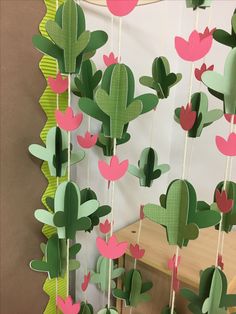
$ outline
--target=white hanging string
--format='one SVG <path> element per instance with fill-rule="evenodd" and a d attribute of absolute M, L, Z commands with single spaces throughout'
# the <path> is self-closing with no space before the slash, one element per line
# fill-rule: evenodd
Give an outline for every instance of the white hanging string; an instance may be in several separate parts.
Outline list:
<path fill-rule="evenodd" d="M 118 49 L 118 61 L 120 64 L 121 60 L 121 52 L 122 36 L 122 17 L 119 17 L 119 34 Z"/>
<path fill-rule="evenodd" d="M 111 14 L 111 52 L 115 53 L 114 52 L 114 16 L 115 15 Z"/>

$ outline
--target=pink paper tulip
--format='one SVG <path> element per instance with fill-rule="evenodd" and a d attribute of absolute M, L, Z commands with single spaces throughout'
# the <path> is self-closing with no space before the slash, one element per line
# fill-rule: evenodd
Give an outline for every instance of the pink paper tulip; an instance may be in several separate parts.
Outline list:
<path fill-rule="evenodd" d="M 232 118 L 233 120 L 233 124 L 236 124 L 236 113 L 235 115 L 229 114 L 225 114 L 224 116 L 227 121 L 231 123 Z"/>
<path fill-rule="evenodd" d="M 194 111 L 192 111 L 192 105 L 188 103 L 186 107 L 182 106 L 181 108 L 180 115 L 180 124 L 182 128 L 186 131 L 187 131 L 191 130 L 194 125 L 196 118 L 196 112 Z"/>
<path fill-rule="evenodd" d="M 106 66 L 108 67 L 113 64 L 117 64 L 118 62 L 118 57 L 115 57 L 114 53 L 112 52 L 108 55 L 110 56 L 104 55 L 103 56 L 103 60 Z"/>
<path fill-rule="evenodd" d="M 58 73 L 55 79 L 52 77 L 48 77 L 48 83 L 50 87 L 54 93 L 61 94 L 65 92 L 68 88 L 68 78 L 63 78 L 61 74 L 59 73 Z"/>
<path fill-rule="evenodd" d="M 134 245 L 130 244 L 130 252 L 133 257 L 133 258 L 137 259 L 141 259 L 144 255 L 145 253 L 145 249 L 141 249 L 139 245 L 137 244 Z"/>
<path fill-rule="evenodd" d="M 227 194 L 227 192 L 225 190 L 221 192 L 218 189 L 216 192 L 215 198 L 216 196 L 216 202 L 218 207 L 221 212 L 225 214 L 226 213 L 230 212 L 234 204 L 234 203 L 233 199 L 228 199 Z"/>
<path fill-rule="evenodd" d="M 184 60 L 193 62 L 202 59 L 210 50 L 212 46 L 213 39 L 212 32 L 210 32 L 208 28 L 207 28 L 203 34 L 198 32 L 195 29 L 190 35 L 188 41 L 181 37 L 175 37 L 175 47 L 179 56 Z"/>
<path fill-rule="evenodd" d="M 114 181 L 118 180 L 124 176 L 128 169 L 128 160 L 125 160 L 119 163 L 119 160 L 117 156 L 112 156 L 110 163 L 110 165 L 108 165 L 105 161 L 101 160 L 99 160 L 98 164 L 99 170 L 101 174 L 106 180 L 110 181 Z"/>
<path fill-rule="evenodd" d="M 143 220 L 145 217 L 144 211 L 144 207 L 143 204 L 140 208 L 140 220 Z"/>
<path fill-rule="evenodd" d="M 224 268 L 223 256 L 219 254 L 218 256 L 217 263 L 218 267 L 220 267 L 223 272 Z"/>
<path fill-rule="evenodd" d="M 91 273 L 90 272 L 86 275 L 84 275 L 84 280 L 81 286 L 82 291 L 85 292 L 87 289 L 90 279 Z"/>
<path fill-rule="evenodd" d="M 97 134 L 93 135 L 89 132 L 87 131 L 85 134 L 85 136 L 82 136 L 78 135 L 77 137 L 77 141 L 79 145 L 83 148 L 87 149 L 91 148 L 96 144 L 98 137 L 98 135 Z"/>
<path fill-rule="evenodd" d="M 104 223 L 100 223 L 99 226 L 100 232 L 104 234 L 106 234 L 110 232 L 111 228 L 111 224 L 107 218 Z"/>
<path fill-rule="evenodd" d="M 172 269 L 172 287 L 173 291 L 178 292 L 180 288 L 180 282 L 178 278 L 178 269 L 180 262 L 181 258 L 179 255 L 178 259 L 177 264 L 176 266 L 176 255 L 174 255 L 168 262 L 168 267 L 171 271 Z"/>
<path fill-rule="evenodd" d="M 58 308 L 62 311 L 63 314 L 78 314 L 78 313 L 80 310 L 80 302 L 73 304 L 71 296 L 68 296 L 65 301 L 60 297 L 58 295 L 57 300 L 57 304 Z"/>
<path fill-rule="evenodd" d="M 60 128 L 67 131 L 72 131 L 78 128 L 82 122 L 83 118 L 83 114 L 81 113 L 74 115 L 73 111 L 71 107 L 67 107 L 66 111 L 65 112 L 61 112 L 61 111 L 57 109 L 55 114 L 57 123 Z"/>
<path fill-rule="evenodd" d="M 212 65 L 208 67 L 207 67 L 205 63 L 203 63 L 200 69 L 196 68 L 195 71 L 195 76 L 198 81 L 201 81 L 201 78 L 204 72 L 209 71 L 213 71 L 214 69 L 214 65 Z"/>
<path fill-rule="evenodd" d="M 114 234 L 107 242 L 103 239 L 99 237 L 97 237 L 96 243 L 98 250 L 102 256 L 103 256 L 109 259 L 116 259 L 122 256 L 125 252 L 128 246 L 128 243 L 126 242 L 121 242 L 119 243 L 116 238 Z"/>
<path fill-rule="evenodd" d="M 170 259 L 168 261 L 168 265 L 167 263 L 168 269 L 173 270 L 174 266 L 175 268 L 176 259 L 176 255 L 175 255 Z M 179 266 L 181 260 L 181 256 L 179 256 L 178 259 L 177 266 Z"/>
<path fill-rule="evenodd" d="M 228 138 L 227 140 L 219 136 L 216 136 L 216 144 L 218 149 L 223 155 L 228 156 L 236 156 L 236 133 L 231 133 Z"/>
<path fill-rule="evenodd" d="M 136 6 L 139 0 L 106 0 L 109 11 L 114 15 L 119 17 L 128 15 Z"/>

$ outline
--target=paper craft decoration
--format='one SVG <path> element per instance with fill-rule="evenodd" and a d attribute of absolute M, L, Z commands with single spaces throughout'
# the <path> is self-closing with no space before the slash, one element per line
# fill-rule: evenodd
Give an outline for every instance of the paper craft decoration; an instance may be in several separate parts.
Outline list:
<path fill-rule="evenodd" d="M 99 169 L 100 172 L 103 177 L 110 182 L 111 181 L 116 181 L 120 179 L 124 176 L 128 169 L 128 160 L 125 160 L 121 162 L 119 162 L 119 160 L 117 156 L 113 155 L 110 161 L 110 162 L 109 166 L 105 161 L 101 160 L 98 161 L 98 165 Z"/>
<path fill-rule="evenodd" d="M 228 139 L 226 140 L 220 136 L 216 136 L 216 145 L 218 149 L 223 155 L 228 156 L 232 156 L 230 157 L 236 156 L 236 133 L 231 133 L 228 137 Z"/>
<path fill-rule="evenodd" d="M 206 8 L 211 6 L 211 4 L 212 0 L 186 0 L 186 4 L 187 8 L 193 8 L 193 10 L 195 10 L 199 8 L 203 9 L 207 9 Z"/>
<path fill-rule="evenodd" d="M 192 111 L 192 104 L 190 103 L 191 104 L 187 104 L 186 109 L 183 105 L 180 110 L 180 114 L 179 118 L 180 120 L 180 124 L 183 130 L 188 131 L 190 131 L 192 128 L 196 120 L 196 111 Z"/>
<path fill-rule="evenodd" d="M 145 253 L 145 249 L 141 249 L 139 245 L 140 244 L 136 244 L 134 245 L 130 244 L 129 251 L 130 249 L 130 252 L 134 259 L 138 259 L 137 260 L 142 258 L 143 257 Z"/>
<path fill-rule="evenodd" d="M 104 234 L 108 234 L 109 233 L 111 228 L 111 224 L 107 218 L 104 223 L 100 223 L 99 226 L 100 232 Z"/>
<path fill-rule="evenodd" d="M 236 115 L 226 114 L 224 116 L 227 121 L 231 123 L 232 122 L 234 124 L 236 124 Z"/>
<path fill-rule="evenodd" d="M 108 55 L 103 55 L 103 60 L 106 66 L 108 67 L 113 64 L 117 64 L 118 62 L 118 57 L 115 57 L 114 53 L 112 52 Z"/>
<path fill-rule="evenodd" d="M 58 127 L 54 127 L 49 130 L 47 135 L 46 142 L 46 147 L 37 144 L 33 144 L 29 146 L 29 152 L 34 156 L 38 158 L 47 162 L 48 164 L 51 176 L 60 177 L 65 176 L 67 170 L 68 152 L 68 144 L 67 133 Z M 72 152 L 72 144 L 71 146 L 71 164 L 75 164 L 83 159 L 85 155 L 84 151 L 81 150 L 77 152 Z"/>
<path fill-rule="evenodd" d="M 128 0 L 130 1 L 122 0 L 118 0 L 120 1 L 114 0 L 106 0 L 107 6 L 109 10 L 113 15 L 121 17 L 124 16 L 128 15 L 129 13 L 133 11 L 133 10 L 136 6 L 139 0 Z"/>
<path fill-rule="evenodd" d="M 60 6 L 58 10 L 54 21 L 50 20 L 46 22 L 46 31 L 50 38 L 50 39 L 41 35 L 37 35 L 33 37 L 33 43 L 35 47 L 43 53 L 48 55 L 57 60 L 59 68 L 61 73 L 79 73 L 81 63 L 83 59 L 90 58 L 98 48 L 102 47 L 106 42 L 108 38 L 107 34 L 102 31 L 97 31 L 93 32 L 85 31 L 85 19 L 84 14 L 80 6 L 73 0 L 66 0 L 65 3 Z"/>
<path fill-rule="evenodd" d="M 190 312 L 196 314 L 196 313 L 203 314 L 207 313 L 222 314 L 227 314 L 227 308 L 232 307 L 236 305 L 236 295 L 227 295 L 227 279 L 224 273 L 219 268 L 211 267 L 201 272 L 200 279 L 199 292 L 199 296 L 190 290 L 185 288 L 181 290 L 182 296 L 190 302 L 188 306 Z"/>
<path fill-rule="evenodd" d="M 201 82 L 202 81 L 201 78 L 203 73 L 207 71 L 213 71 L 214 69 L 214 65 L 212 65 L 208 67 L 207 67 L 205 63 L 203 63 L 201 67 L 199 68 L 201 69 L 195 68 L 195 73 L 194 71 L 196 79 Z"/>
<path fill-rule="evenodd" d="M 93 100 L 94 98 L 94 94 L 99 83 L 100 83 L 102 76 L 102 71 L 100 70 L 96 70 L 96 66 L 93 61 L 89 60 L 87 60 L 82 63 L 80 73 L 74 78 L 72 86 L 72 93 L 79 97 L 86 97 Z"/>
<path fill-rule="evenodd" d="M 140 159 L 138 162 L 138 168 L 134 165 L 129 165 L 129 173 L 139 178 L 140 186 L 146 187 L 150 187 L 152 185 L 153 181 L 157 179 L 163 174 L 169 171 L 170 167 L 168 164 L 164 164 L 158 165 L 158 157 L 157 153 L 153 148 L 149 147 L 143 150 L 141 154 Z"/>
<path fill-rule="evenodd" d="M 229 199 L 227 195 L 227 192 L 223 190 L 223 191 L 216 190 L 215 196 L 216 200 L 217 206 L 221 212 L 226 214 L 226 213 L 230 212 L 233 207 L 234 203 L 234 201 L 233 199 Z"/>
<path fill-rule="evenodd" d="M 232 229 L 233 226 L 236 225 L 236 183 L 231 181 L 227 181 L 225 190 L 227 194 L 227 198 L 231 200 L 233 200 L 233 205 L 231 211 L 230 211 L 227 213 L 223 214 L 222 223 L 222 231 L 229 233 Z M 214 193 L 214 202 L 211 206 L 211 208 L 217 210 L 218 208 L 217 204 L 216 203 L 216 195 L 217 191 L 220 191 L 222 194 L 224 183 L 225 182 L 220 182 L 217 186 Z M 219 225 L 217 225 L 216 228 L 219 229 Z"/>
<path fill-rule="evenodd" d="M 231 34 L 230 34 L 224 30 L 220 29 L 216 29 L 214 33 L 213 34 L 214 39 L 218 42 L 229 47 L 234 48 L 236 47 L 236 10 L 235 10 L 231 20 L 232 29 Z"/>
<path fill-rule="evenodd" d="M 93 135 L 89 132 L 87 131 L 84 136 L 78 135 L 77 137 L 77 141 L 80 146 L 85 149 L 87 149 L 91 148 L 95 145 L 96 145 L 97 140 L 98 138 L 98 134 Z"/>
<path fill-rule="evenodd" d="M 168 305 L 162 309 L 161 314 L 171 314 L 171 309 Z M 173 314 L 177 314 L 177 313 L 174 309 Z"/>
<path fill-rule="evenodd" d="M 109 308 L 111 309 L 106 308 L 101 310 L 96 314 L 118 314 L 118 311 L 114 308 Z"/>
<path fill-rule="evenodd" d="M 62 311 L 63 314 L 78 314 L 78 313 L 80 310 L 80 302 L 73 304 L 72 298 L 73 297 L 69 296 L 65 299 L 65 302 L 59 295 L 57 298 L 57 304 L 58 308 Z"/>
<path fill-rule="evenodd" d="M 182 78 L 182 74 L 178 73 L 176 74 L 172 72 L 170 72 L 170 66 L 169 62 L 166 57 L 161 56 L 154 59 L 152 66 L 152 77 L 146 76 L 142 76 L 140 79 L 140 83 L 145 86 L 150 88 L 156 91 L 158 98 L 161 99 L 168 98 L 170 91 L 171 87 L 172 87 L 179 83 L 179 82 Z"/>
<path fill-rule="evenodd" d="M 58 73 L 55 79 L 52 77 L 48 77 L 48 84 L 54 93 L 59 94 L 61 94 L 68 90 L 68 79 L 67 77 L 63 78 L 61 74 L 62 73 Z"/>
<path fill-rule="evenodd" d="M 71 182 L 64 182 L 59 185 L 56 191 L 55 198 L 55 212 L 53 213 L 48 212 L 47 210 L 39 209 L 35 211 L 35 218 L 43 223 L 57 228 L 58 237 L 61 239 L 68 239 L 75 240 L 76 231 L 87 230 L 91 227 L 91 221 L 88 216 L 95 212 L 98 208 L 99 204 L 97 200 L 93 199 L 81 204 L 81 199 L 79 187 L 75 183 Z"/>
<path fill-rule="evenodd" d="M 85 292 L 87 289 L 90 279 L 91 273 L 90 272 L 86 275 L 84 275 L 84 280 L 81 286 L 82 291 Z"/>
<path fill-rule="evenodd" d="M 197 92 L 199 93 L 194 93 L 191 98 L 192 111 L 196 111 L 197 115 L 195 122 L 192 128 L 188 131 L 188 136 L 193 138 L 200 137 L 204 128 L 210 125 L 214 122 L 221 118 L 223 114 L 222 110 L 218 109 L 215 109 L 208 111 L 208 99 L 206 94 L 202 92 Z M 180 116 L 181 108 L 177 108 L 175 111 L 175 121 L 180 124 Z"/>
<path fill-rule="evenodd" d="M 225 64 L 224 71 L 223 75 L 217 72 L 213 71 L 209 71 L 205 72 L 202 76 L 202 80 L 205 85 L 211 90 L 216 93 L 216 97 L 224 100 L 224 113 L 229 114 L 236 114 L 236 92 L 235 88 L 236 80 L 235 76 L 233 74 L 236 69 L 236 47 L 230 51 L 227 57 Z M 223 95 L 223 99 L 222 96 L 220 96 Z"/>
<path fill-rule="evenodd" d="M 197 238 L 199 233 L 199 228 L 204 228 L 218 224 L 221 218 L 220 214 L 216 211 L 210 210 L 210 206 L 202 203 L 197 203 L 196 193 L 193 186 L 187 180 L 173 180 L 169 186 L 166 195 L 162 195 L 160 199 L 162 205 L 148 204 L 144 206 L 144 212 L 146 217 L 155 222 L 162 225 L 166 228 L 167 239 L 170 245 L 178 245 L 181 249 L 182 245 L 187 246 L 189 240 L 193 240 Z M 201 210 L 198 209 L 201 205 Z"/>
<path fill-rule="evenodd" d="M 114 152 L 114 141 L 112 138 L 105 136 L 101 129 L 96 145 L 102 148 L 104 156 L 109 156 L 109 157 L 113 156 Z M 131 136 L 130 135 L 129 133 L 124 133 L 122 139 L 117 139 L 116 143 L 117 145 L 118 146 L 128 142 L 129 141 Z"/>
<path fill-rule="evenodd" d="M 114 235 L 109 238 L 108 242 L 106 242 L 103 238 L 99 237 L 97 237 L 96 242 L 97 247 L 100 254 L 105 257 L 109 259 L 117 259 L 123 255 L 124 255 L 125 252 L 128 246 L 128 243 L 126 242 L 118 242 L 115 235 Z"/>
<path fill-rule="evenodd" d="M 176 36 L 175 39 L 175 48 L 178 54 L 183 60 L 187 61 L 194 62 L 201 59 L 207 55 L 210 50 L 212 46 L 213 39 L 212 32 L 214 31 L 210 31 L 208 30 L 210 29 L 206 28 L 203 34 L 195 30 L 190 34 L 188 41 L 181 37 Z"/>
<path fill-rule="evenodd" d="M 68 107 L 65 112 L 61 112 L 58 108 L 55 113 L 57 123 L 60 128 L 66 131 L 71 131 L 75 130 L 79 127 L 82 122 L 83 118 L 83 114 L 81 113 L 76 114 L 76 116 L 73 112 L 73 109 L 70 107 Z"/>
<path fill-rule="evenodd" d="M 217 266 L 220 267 L 221 271 L 222 270 L 223 272 L 224 268 L 223 256 L 219 254 L 218 257 L 217 262 Z"/>
<path fill-rule="evenodd" d="M 176 255 L 174 255 L 168 262 L 168 267 L 172 272 L 172 289 L 173 291 L 178 292 L 180 287 L 180 281 L 178 279 L 178 269 L 180 262 L 181 258 L 179 255 L 178 259 L 177 264 L 176 266 Z"/>
<path fill-rule="evenodd" d="M 92 271 L 91 272 L 91 283 L 96 284 L 101 291 L 103 292 L 107 292 L 108 290 L 109 274 L 107 270 L 109 269 L 109 259 L 106 258 L 102 256 L 99 256 L 96 267 L 96 272 Z M 114 280 L 115 279 L 121 276 L 124 272 L 124 268 L 119 268 L 115 265 L 113 260 L 111 260 L 111 287 L 113 290 L 116 286 L 116 284 Z"/>
<path fill-rule="evenodd" d="M 141 273 L 136 269 L 132 269 L 125 274 L 124 279 L 124 290 L 116 288 L 112 291 L 113 294 L 116 298 L 124 300 L 127 306 L 135 307 L 139 304 L 143 302 L 147 302 L 149 301 L 151 297 L 150 296 L 147 292 L 151 289 L 153 285 L 152 282 L 147 282 L 143 283 Z"/>
<path fill-rule="evenodd" d="M 86 302 L 81 302 L 81 306 L 79 314 L 94 314 L 93 306 L 90 304 Z"/>

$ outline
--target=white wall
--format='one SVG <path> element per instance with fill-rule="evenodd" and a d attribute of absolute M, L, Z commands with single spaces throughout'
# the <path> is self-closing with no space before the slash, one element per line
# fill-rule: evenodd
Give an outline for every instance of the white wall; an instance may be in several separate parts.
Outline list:
<path fill-rule="evenodd" d="M 115 230 L 133 222 L 137 219 L 139 212 L 139 206 L 148 202 L 158 202 L 159 195 L 165 191 L 170 181 L 181 176 L 184 140 L 184 133 L 173 119 L 174 108 L 187 104 L 189 91 L 191 64 L 185 62 L 178 57 L 174 47 L 174 36 L 179 35 L 187 38 L 195 26 L 196 13 L 189 9 L 185 9 L 185 0 L 171 0 L 137 8 L 131 14 L 123 19 L 122 46 L 122 61 L 131 67 L 135 75 L 137 84 L 136 89 L 137 95 L 149 91 L 138 83 L 138 77 L 151 74 L 151 65 L 154 58 L 162 55 L 167 57 L 170 62 L 172 71 L 183 73 L 183 79 L 177 86 L 172 89 L 169 99 L 160 102 L 156 113 L 153 146 L 158 151 L 160 163 L 168 163 L 172 166 L 169 175 L 165 175 L 155 182 L 151 189 L 140 188 L 137 179 L 128 174 L 116 185 L 115 208 Z M 198 139 L 191 141 L 189 150 L 192 154 L 190 161 L 188 178 L 194 185 L 200 198 L 210 202 L 216 185 L 224 177 L 225 159 L 217 151 L 214 140 L 216 134 L 227 136 L 228 132 L 228 123 L 223 119 L 204 130 L 202 136 Z M 118 148 L 118 154 L 121 159 L 129 159 L 130 163 L 137 163 L 142 149 L 150 145 L 151 124 L 153 111 L 130 123 L 129 131 L 132 135 L 130 142 Z M 232 13 L 236 5 L 236 0 L 214 0 L 212 10 L 200 10 L 198 31 L 203 31 L 210 20 L 210 27 L 220 27 L 230 30 L 230 21 Z M 87 18 L 88 29 L 105 29 L 110 35 L 111 29 L 111 18 L 106 8 L 99 7 L 81 2 Z M 104 202 L 108 202 L 108 195 L 106 191 L 106 184 L 98 172 L 97 163 L 98 159 L 103 158 L 99 148 L 95 148 L 90 153 L 90 164 L 91 168 L 90 185 L 97 193 L 100 200 Z M 77 240 L 83 244 L 88 243 L 87 254 L 84 248 L 79 257 L 83 268 L 87 257 L 90 268 L 94 268 L 96 259 L 98 255 L 95 244 L 95 239 L 98 234 L 97 230 L 91 235 L 86 237 L 80 233 Z M 229 49 L 225 48 L 217 43 L 214 43 L 213 49 L 206 58 L 207 65 L 215 64 L 215 69 L 222 72 L 225 58 Z M 95 286 L 89 285 L 88 298 L 97 309 L 107 303 L 96 290 Z M 76 169 L 76 179 L 81 187 L 86 187 L 86 160 L 79 164 Z M 105 69 L 102 59 L 103 53 L 110 53 L 111 42 L 97 53 L 95 60 L 98 68 Z M 221 108 L 221 104 L 214 97 L 210 97 L 210 108 Z M 206 91 L 205 87 L 194 80 L 193 92 L 201 90 Z M 117 54 L 118 44 L 118 23 L 116 29 L 114 39 L 115 51 Z M 92 121 L 92 131 L 96 132 L 98 128 L 97 122 Z M 81 281 L 77 279 L 77 291 L 80 290 Z M 232 173 L 235 181 L 235 165 Z M 86 119 L 83 126 L 86 131 Z M 195 65 L 201 65 L 201 61 Z"/>

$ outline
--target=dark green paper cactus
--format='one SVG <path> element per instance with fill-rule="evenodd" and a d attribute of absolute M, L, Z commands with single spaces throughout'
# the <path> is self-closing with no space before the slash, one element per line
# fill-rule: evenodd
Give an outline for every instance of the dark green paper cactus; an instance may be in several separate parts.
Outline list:
<path fill-rule="evenodd" d="M 92 314 L 94 313 L 93 306 L 90 304 L 86 302 L 81 302 L 81 306 L 80 311 L 78 314 Z"/>
<path fill-rule="evenodd" d="M 187 9 L 188 8 L 193 8 L 193 10 L 195 10 L 199 8 L 202 9 L 206 9 L 206 8 L 211 6 L 211 4 L 212 0 L 186 0 Z"/>
<path fill-rule="evenodd" d="M 231 20 L 232 29 L 231 34 L 230 34 L 224 30 L 220 29 L 216 29 L 213 34 L 213 38 L 218 42 L 229 47 L 234 48 L 236 47 L 236 10 L 235 10 Z"/>

